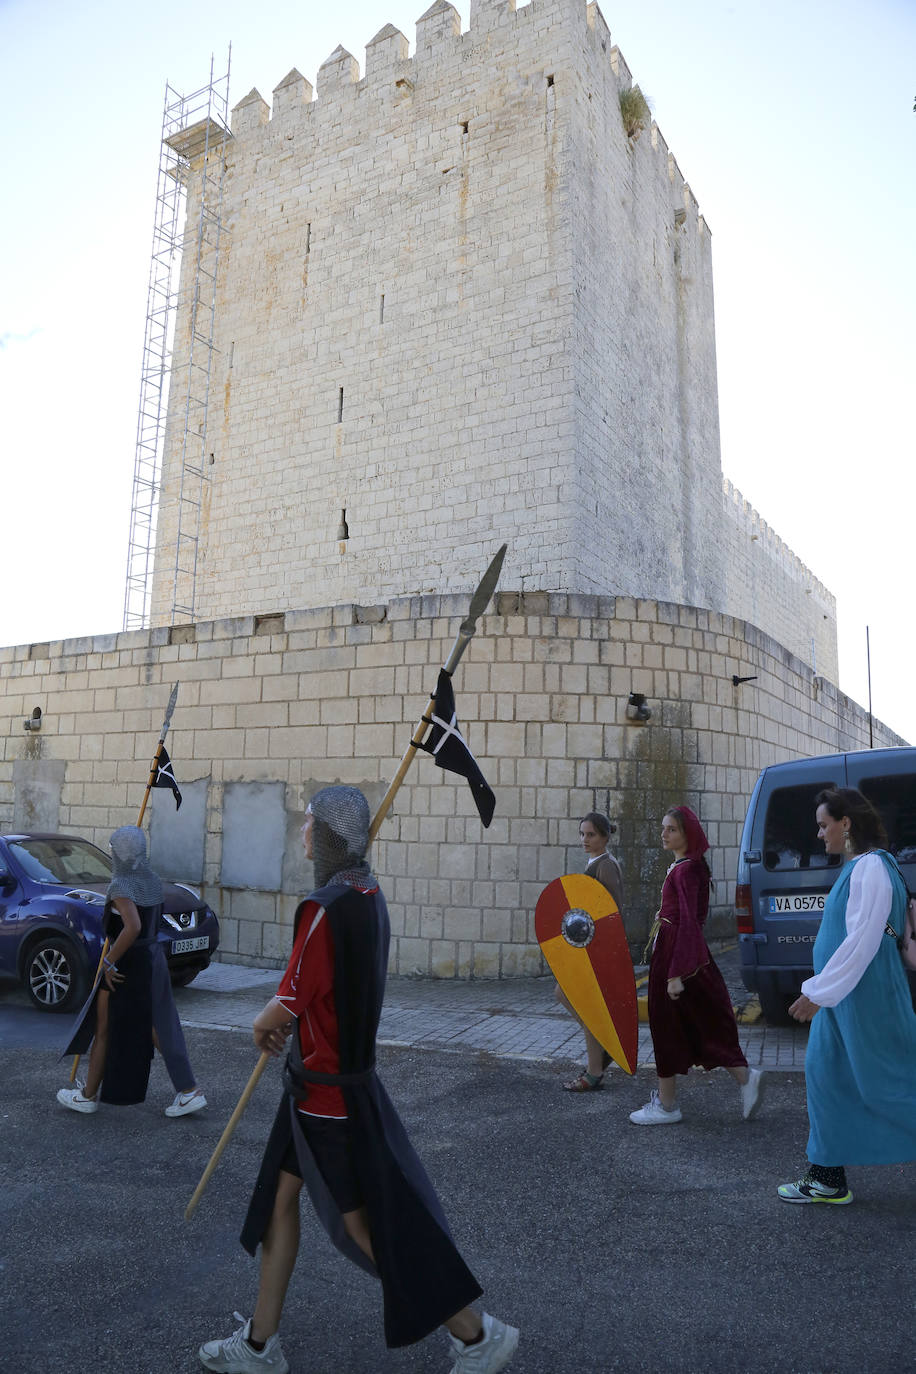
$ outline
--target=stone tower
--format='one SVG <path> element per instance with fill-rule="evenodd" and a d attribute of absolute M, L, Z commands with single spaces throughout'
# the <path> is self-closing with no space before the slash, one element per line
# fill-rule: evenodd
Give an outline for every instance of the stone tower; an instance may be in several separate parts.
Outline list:
<path fill-rule="evenodd" d="M 468 32 L 447 0 L 437 0 L 418 21 L 412 57 L 406 36 L 388 24 L 368 44 L 363 78 L 355 57 L 339 47 L 318 70 L 317 91 L 294 69 L 274 91 L 272 111 L 255 89 L 236 106 L 228 149 L 209 424 L 209 462 L 200 531 L 196 619 L 462 590 L 474 584 L 497 543 L 510 545 L 502 585 L 520 590 L 632 595 L 744 615 L 833 677 L 836 659 L 833 599 L 776 539 L 751 545 L 746 505 L 723 489 L 719 445 L 710 234 L 656 125 L 627 134 L 619 103 L 632 78 L 596 4 L 578 0 L 472 0 Z M 182 396 L 171 396 L 153 599 L 154 625 L 169 618 Z M 187 345 L 188 321 L 179 317 L 175 359 Z"/>

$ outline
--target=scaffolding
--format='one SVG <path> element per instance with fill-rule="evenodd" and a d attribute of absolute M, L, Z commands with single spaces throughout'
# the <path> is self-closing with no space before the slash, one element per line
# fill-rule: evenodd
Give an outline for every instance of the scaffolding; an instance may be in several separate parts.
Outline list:
<path fill-rule="evenodd" d="M 229 139 L 229 88 L 230 50 L 225 75 L 216 78 L 211 57 L 209 84 L 187 97 L 166 83 L 139 404 L 123 623 L 126 630 L 150 626 L 154 570 L 158 586 L 171 574 L 170 623 L 195 619 L 201 512 L 208 475 L 207 420 L 214 347 L 213 343 L 227 143 Z M 172 428 L 180 424 L 180 441 L 170 445 L 179 451 L 173 515 L 158 551 L 157 542 L 167 419 L 171 408 Z M 188 323 L 187 340 L 176 359 L 176 323 L 180 309 Z M 173 371 L 183 388 L 169 398 Z"/>

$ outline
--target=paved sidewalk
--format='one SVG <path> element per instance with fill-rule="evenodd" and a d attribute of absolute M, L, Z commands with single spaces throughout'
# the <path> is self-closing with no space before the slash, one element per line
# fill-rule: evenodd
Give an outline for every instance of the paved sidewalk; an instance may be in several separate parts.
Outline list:
<path fill-rule="evenodd" d="M 584 1057 L 581 1030 L 553 1000 L 554 981 L 550 976 L 533 979 L 460 981 L 389 977 L 378 1039 L 382 1045 L 415 1049 L 483 1053 L 499 1058 L 577 1063 Z M 278 971 L 214 963 L 187 988 L 175 991 L 182 1023 L 192 1027 L 250 1032 L 252 1018 L 275 991 L 280 975 Z M 799 1071 L 803 1068 L 808 1026 L 774 1028 L 760 1022 L 740 1026 L 741 1045 L 750 1065 L 775 1070 Z M 733 950 L 715 954 L 736 1005 L 746 1000 Z M 638 1061 L 641 1066 L 654 1063 L 648 1025 L 640 1024 Z"/>

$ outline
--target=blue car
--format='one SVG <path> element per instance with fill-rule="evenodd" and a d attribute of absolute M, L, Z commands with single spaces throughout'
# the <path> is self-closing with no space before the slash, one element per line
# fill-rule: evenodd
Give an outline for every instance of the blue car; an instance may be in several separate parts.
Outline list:
<path fill-rule="evenodd" d="M 63 1013 L 77 1009 L 87 994 L 99 960 L 103 942 L 102 922 L 111 869 L 111 857 L 89 841 L 72 835 L 27 833 L 0 836 L 0 974 L 23 982 L 36 1008 Z M 219 923 L 213 911 L 192 888 L 165 882 L 163 909 L 157 938 L 165 950 L 173 985 L 186 985 L 208 964 L 219 943 Z"/>

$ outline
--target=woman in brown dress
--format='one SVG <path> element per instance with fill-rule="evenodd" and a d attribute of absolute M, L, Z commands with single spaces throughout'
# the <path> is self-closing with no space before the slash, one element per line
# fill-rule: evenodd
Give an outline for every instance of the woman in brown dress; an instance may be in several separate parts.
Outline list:
<path fill-rule="evenodd" d="M 675 856 L 664 881 L 656 937 L 650 961 L 648 989 L 648 1012 L 659 1084 L 646 1105 L 629 1115 L 633 1124 L 676 1124 L 683 1116 L 675 1101 L 677 1074 L 687 1074 L 693 1064 L 708 1070 L 724 1066 L 738 1085 L 744 1119 L 753 1115 L 760 1103 L 763 1071 L 749 1068 L 739 1044 L 737 1025 L 728 991 L 703 937 L 703 927 L 708 913 L 711 875 L 704 853 L 710 848 L 701 824 L 691 808 L 679 806 L 667 811 L 662 824 L 662 846 Z"/>
<path fill-rule="evenodd" d="M 595 879 L 605 887 L 620 910 L 622 902 L 622 878 L 619 862 L 609 851 L 607 846 L 612 835 L 616 833 L 616 825 L 603 813 L 590 812 L 579 823 L 580 840 L 588 859 L 586 875 Z M 587 1055 L 586 1068 L 574 1078 L 562 1084 L 565 1091 L 578 1093 L 597 1091 L 603 1087 L 604 1073 L 612 1060 L 595 1037 L 584 1025 L 558 984 L 554 996 L 583 1026 Z"/>

